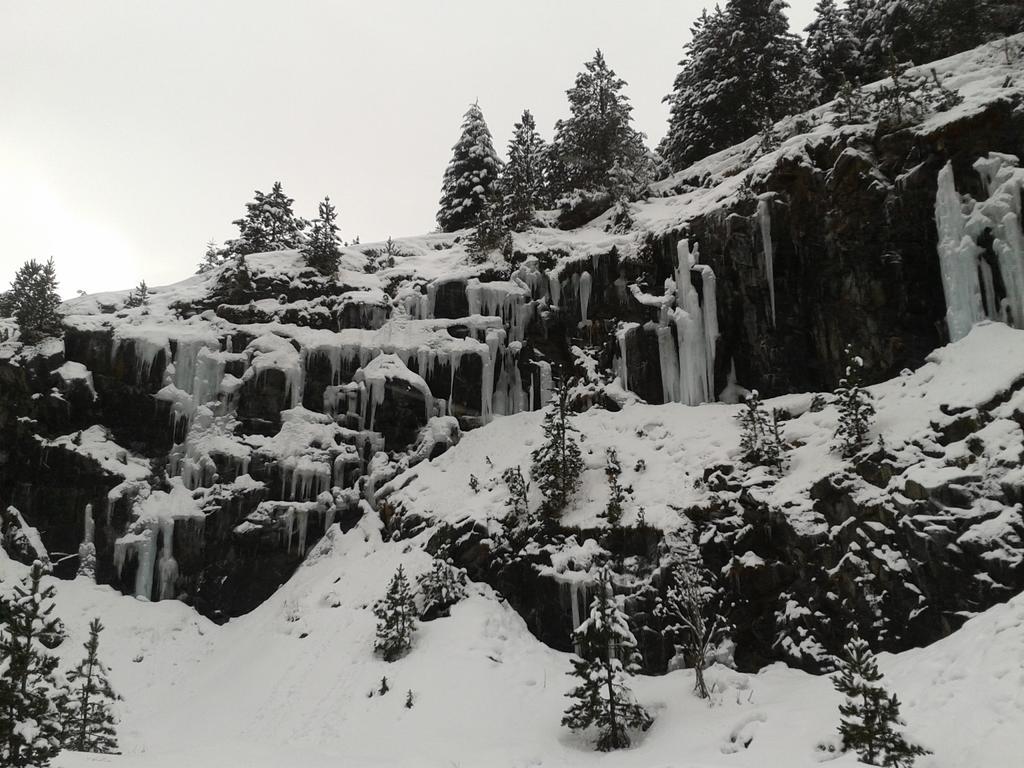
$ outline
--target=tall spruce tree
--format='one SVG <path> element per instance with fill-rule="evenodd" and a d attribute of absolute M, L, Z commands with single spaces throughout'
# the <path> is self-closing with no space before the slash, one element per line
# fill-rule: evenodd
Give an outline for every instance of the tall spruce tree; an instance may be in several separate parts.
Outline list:
<path fill-rule="evenodd" d="M 233 253 L 244 255 L 263 252 L 298 248 L 303 242 L 306 222 L 294 214 L 293 207 L 294 200 L 285 194 L 280 182 L 276 180 L 269 194 L 257 190 L 252 201 L 246 204 L 246 215 L 232 223 L 239 228 L 239 237 L 229 244 Z"/>
<path fill-rule="evenodd" d="M 319 203 L 317 219 L 313 221 L 309 239 L 303 246 L 302 251 L 308 265 L 324 275 L 333 276 L 337 274 L 341 256 L 339 248 L 340 241 L 337 232 L 336 220 L 337 216 L 335 208 L 327 196 Z"/>
<path fill-rule="evenodd" d="M 440 205 L 437 215 L 438 227 L 444 232 L 452 232 L 475 225 L 483 212 L 490 192 L 498 180 L 502 165 L 494 149 L 491 135 L 479 105 L 474 102 L 464 115 L 459 141 L 453 146 L 453 157 L 444 173 Z"/>
<path fill-rule="evenodd" d="M 43 568 L 38 560 L 33 566 L 29 576 L 16 586 L 11 597 L 0 597 L 0 765 L 14 768 L 47 766 L 60 750 L 62 714 L 58 706 L 64 690 L 64 683 L 56 672 L 58 660 L 47 651 L 63 641 L 63 630 L 58 619 L 53 614 L 54 587 L 41 587 Z"/>
<path fill-rule="evenodd" d="M 542 425 L 543 443 L 531 453 L 531 477 L 537 483 L 542 495 L 541 514 L 548 523 L 552 522 L 561 514 L 578 486 L 583 467 L 579 445 L 573 435 L 579 431 L 571 423 L 571 411 L 569 403 L 569 387 L 563 378 L 555 382 L 553 397 L 545 411 Z"/>
<path fill-rule="evenodd" d="M 536 210 L 550 207 L 552 203 L 545 174 L 548 151 L 546 144 L 537 131 L 535 121 L 529 110 L 525 110 L 519 122 L 515 124 L 512 137 L 508 145 L 508 160 L 503 169 L 501 178 L 502 206 L 507 226 L 516 231 L 523 231 L 531 222 Z"/>
<path fill-rule="evenodd" d="M 119 697 L 115 694 L 107 676 L 107 669 L 99 658 L 99 634 L 104 628 L 99 619 L 95 617 L 89 626 L 89 639 L 84 645 L 86 656 L 67 676 L 69 688 L 62 698 L 63 729 L 62 740 L 65 748 L 81 752 L 104 753 L 117 753 L 118 747 L 115 727 L 117 722 L 113 710 L 114 703 Z"/>
<path fill-rule="evenodd" d="M 394 661 L 403 655 L 411 648 L 413 634 L 415 630 L 416 608 L 409 582 L 404 573 L 404 568 L 400 565 L 390 582 L 385 596 L 374 604 L 373 611 L 378 622 L 374 649 L 388 662 Z"/>
<path fill-rule="evenodd" d="M 846 18 L 834 0 L 819 0 L 814 8 L 815 18 L 806 28 L 808 59 L 811 67 L 818 73 L 821 85 L 821 101 L 828 101 L 836 95 L 844 83 L 853 81 L 857 76 L 856 66 L 857 44 Z"/>
<path fill-rule="evenodd" d="M 583 657 L 572 660 L 573 669 L 569 674 L 579 679 L 579 684 L 566 695 L 574 700 L 563 716 L 562 724 L 573 730 L 584 730 L 594 725 L 600 730 L 595 747 L 602 752 L 631 746 L 629 731 L 633 729 L 646 730 L 653 722 L 652 717 L 635 699 L 626 682 L 626 673 L 638 671 L 640 661 L 635 638 L 613 592 L 610 568 L 606 565 L 599 571 L 598 592 L 592 603 L 589 617 L 574 631 L 574 639 Z"/>
<path fill-rule="evenodd" d="M 754 136 L 781 118 L 811 106 L 816 95 L 813 75 L 800 39 L 790 31 L 785 11 L 789 4 L 781 0 L 729 0 L 724 10 L 704 15 L 697 21 L 672 92 L 666 99 L 671 105 L 669 131 L 660 148 L 673 170 L 681 170 L 700 158 Z"/>
<path fill-rule="evenodd" d="M 578 73 L 573 87 L 567 91 L 571 116 L 556 123 L 554 147 L 565 172 L 564 178 L 557 191 L 564 192 L 574 189 L 589 190 L 609 190 L 611 183 L 609 173 L 616 165 L 632 169 L 640 175 L 648 174 L 649 157 L 644 142 L 644 135 L 631 126 L 632 105 L 622 90 L 627 83 L 609 67 L 601 51 L 597 50 L 593 59 L 585 63 L 583 72 Z"/>
<path fill-rule="evenodd" d="M 910 744 L 896 728 L 904 723 L 900 718 L 898 699 L 895 694 L 890 695 L 881 684 L 882 676 L 869 646 L 863 639 L 856 638 L 847 644 L 840 669 L 832 679 L 835 689 L 846 697 L 839 708 L 841 716 L 839 731 L 842 737 L 844 751 L 856 751 L 861 761 L 870 765 L 909 768 L 916 758 L 931 753 L 919 745 Z"/>
<path fill-rule="evenodd" d="M 838 422 L 834 435 L 844 456 L 849 457 L 854 455 L 865 445 L 875 414 L 872 395 L 864 387 L 864 360 L 854 353 L 852 347 L 848 345 L 845 349 L 846 362 L 843 376 L 834 392 L 838 414 Z"/>
<path fill-rule="evenodd" d="M 26 344 L 34 344 L 48 337 L 60 337 L 63 333 L 61 318 L 59 312 L 60 298 L 57 292 L 57 281 L 55 265 L 52 258 L 45 263 L 40 263 L 33 259 L 26 262 L 17 271 L 8 293 L 5 308 L 18 322 L 21 341 Z"/>

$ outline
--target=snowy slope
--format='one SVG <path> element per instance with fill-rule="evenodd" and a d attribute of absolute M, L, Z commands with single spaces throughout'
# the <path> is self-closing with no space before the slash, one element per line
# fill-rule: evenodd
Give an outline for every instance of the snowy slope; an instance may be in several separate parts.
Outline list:
<path fill-rule="evenodd" d="M 412 654 L 390 665 L 371 655 L 374 622 L 368 607 L 399 562 L 414 574 L 427 566 L 427 556 L 404 543 L 383 543 L 371 524 L 342 535 L 336 529 L 281 591 L 252 614 L 217 628 L 176 602 L 144 604 L 84 581 L 56 582 L 58 609 L 72 635 L 59 651 L 67 659 L 76 658 L 88 618 L 99 613 L 108 627 L 102 638 L 103 656 L 112 664 L 112 680 L 122 695 L 121 757 L 63 754 L 55 764 L 64 768 L 99 765 L 151 768 L 188 765 L 197 768 L 236 766 L 584 766 L 814 766 L 827 756 L 815 746 L 834 742 L 838 700 L 828 681 L 775 664 L 756 675 L 740 675 L 718 666 L 709 674 L 717 689 L 711 707 L 694 697 L 686 670 L 636 681 L 635 692 L 658 718 L 632 749 L 607 755 L 595 754 L 586 740 L 559 727 L 570 657 L 546 648 L 528 633 L 521 619 L 487 589 L 475 587 L 451 617 L 420 626 Z M 1024 746 L 1024 596 L 970 621 L 956 634 L 928 648 L 881 658 L 882 669 L 903 700 L 909 733 L 936 753 L 918 764 L 924 768 L 1009 767 Z M 0 570 L 7 584 L 26 569 L 3 558 Z M 386 696 L 368 696 L 385 674 L 392 689 Z M 403 708 L 408 689 L 414 690 L 414 708 Z M 834 765 L 855 765 L 851 757 L 841 756 Z"/>

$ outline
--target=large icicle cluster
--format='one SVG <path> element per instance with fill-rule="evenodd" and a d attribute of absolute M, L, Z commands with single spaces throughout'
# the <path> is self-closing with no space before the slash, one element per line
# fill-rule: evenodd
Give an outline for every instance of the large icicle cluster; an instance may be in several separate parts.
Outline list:
<path fill-rule="evenodd" d="M 951 162 L 939 172 L 935 208 L 940 266 L 947 309 L 946 318 L 950 339 L 955 341 L 966 336 L 974 324 L 986 319 L 1001 321 L 1018 328 L 1024 327 L 1024 234 L 1021 209 L 1024 190 L 1024 170 L 1018 167 L 1018 157 L 992 153 L 976 161 L 974 167 L 983 180 L 987 195 L 986 200 L 978 201 L 957 192 Z"/>

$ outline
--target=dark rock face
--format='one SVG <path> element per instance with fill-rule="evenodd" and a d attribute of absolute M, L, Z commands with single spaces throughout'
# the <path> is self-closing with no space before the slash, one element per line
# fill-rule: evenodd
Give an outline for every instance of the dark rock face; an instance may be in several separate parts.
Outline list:
<path fill-rule="evenodd" d="M 934 211 L 938 171 L 951 160 L 959 190 L 970 190 L 980 199 L 985 195 L 972 163 L 990 151 L 1024 156 L 1024 111 L 1009 99 L 992 104 L 979 114 L 920 136 L 908 130 L 886 135 L 839 134 L 807 150 L 801 159 L 780 161 L 756 191 L 767 195 L 772 239 L 776 316 L 773 324 L 765 274 L 764 247 L 754 192 L 735 204 L 695 219 L 687 231 L 653 243 L 657 263 L 653 271 L 659 281 L 666 278 L 678 237 L 686 235 L 700 244 L 702 262 L 711 265 L 718 279 L 718 311 L 721 335 L 715 380 L 724 383 L 730 360 L 735 362 L 739 380 L 768 394 L 829 389 L 840 375 L 844 345 L 852 343 L 878 381 L 920 364 L 926 354 L 946 341 Z"/>

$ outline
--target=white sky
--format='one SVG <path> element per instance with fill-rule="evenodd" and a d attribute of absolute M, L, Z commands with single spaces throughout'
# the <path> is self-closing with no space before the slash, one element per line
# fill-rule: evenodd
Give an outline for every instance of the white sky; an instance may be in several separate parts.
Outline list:
<path fill-rule="evenodd" d="M 546 139 L 567 109 L 565 91 L 598 46 L 627 86 L 637 125 L 654 145 L 664 133 L 667 109 L 660 99 L 669 91 L 690 26 L 705 0 L 422 0 L 304 1 L 139 0 L 0 0 L 0 290 L 25 259 L 55 257 L 63 295 L 126 288 L 143 279 L 156 286 L 191 275 L 210 237 L 222 241 L 237 234 L 230 222 L 240 216 L 253 191 L 280 179 L 300 214 L 313 218 L 318 200 L 328 193 L 338 208 L 342 238 L 368 241 L 432 230 L 441 177 L 468 103 L 478 98 L 501 154 L 521 110 L 531 108 Z M 791 0 L 791 24 L 800 31 L 812 19 L 813 0 Z"/>

